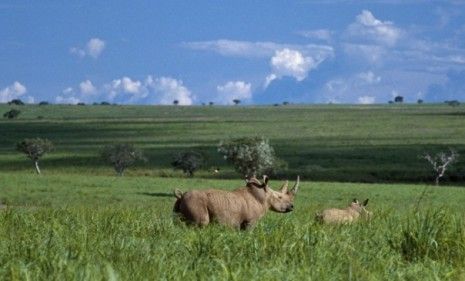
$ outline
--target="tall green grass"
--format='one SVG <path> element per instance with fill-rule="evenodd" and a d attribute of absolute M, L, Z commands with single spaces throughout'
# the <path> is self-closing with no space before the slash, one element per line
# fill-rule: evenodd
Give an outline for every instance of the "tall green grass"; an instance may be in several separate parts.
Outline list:
<path fill-rule="evenodd" d="M 211 187 L 229 189 L 242 185 L 241 180 L 226 180 L 120 177 L 77 175 L 49 175 L 45 177 L 14 172 L 0 174 L 0 199 L 9 204 L 10 208 L 0 210 L 0 279 L 9 280 L 257 280 L 464 280 L 465 256 L 465 192 L 462 188 L 428 186 L 417 209 L 417 200 L 425 190 L 425 186 L 405 185 L 354 184 L 315 182 L 303 182 L 296 198 L 294 211 L 286 214 L 268 213 L 251 231 L 238 231 L 214 224 L 204 228 L 189 227 L 173 219 L 172 212 L 174 201 L 171 191 L 175 186 L 183 190 Z M 369 208 L 375 215 L 371 221 L 342 226 L 321 225 L 313 221 L 315 211 L 330 207 L 344 207 L 354 198 L 370 198 Z M 272 179 L 270 183 L 275 189 L 282 182 Z"/>

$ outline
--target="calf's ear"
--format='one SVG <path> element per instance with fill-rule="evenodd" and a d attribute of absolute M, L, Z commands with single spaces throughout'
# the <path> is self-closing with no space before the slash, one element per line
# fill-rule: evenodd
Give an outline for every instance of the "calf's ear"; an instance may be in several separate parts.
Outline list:
<path fill-rule="evenodd" d="M 176 188 L 173 192 L 175 197 L 178 199 L 181 199 L 184 193 L 180 190 Z"/>

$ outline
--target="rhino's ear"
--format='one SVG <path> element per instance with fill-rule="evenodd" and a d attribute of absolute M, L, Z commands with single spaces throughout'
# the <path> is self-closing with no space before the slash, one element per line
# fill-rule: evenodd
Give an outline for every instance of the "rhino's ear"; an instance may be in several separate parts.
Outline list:
<path fill-rule="evenodd" d="M 366 199 L 363 203 L 362 205 L 365 206 L 367 206 L 369 199 Z"/>
<path fill-rule="evenodd" d="M 262 188 L 264 186 L 259 180 L 254 177 L 251 178 L 247 180 L 246 181 L 246 185 L 249 186 L 254 186 L 258 188 Z"/>
<path fill-rule="evenodd" d="M 352 203 L 358 204 L 359 202 L 355 197 L 352 201 Z"/>
<path fill-rule="evenodd" d="M 263 185 L 266 186 L 268 185 L 269 177 L 267 175 L 263 175 Z"/>
<path fill-rule="evenodd" d="M 181 190 L 177 189 L 176 188 L 173 192 L 175 197 L 178 199 L 181 199 L 184 194 Z"/>

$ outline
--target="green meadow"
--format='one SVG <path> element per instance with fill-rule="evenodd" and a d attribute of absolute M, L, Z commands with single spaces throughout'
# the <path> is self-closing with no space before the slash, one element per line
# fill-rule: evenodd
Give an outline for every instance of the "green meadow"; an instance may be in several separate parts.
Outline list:
<path fill-rule="evenodd" d="M 5 206 L 0 209 L 0 280 L 465 280 L 465 115 L 465 107 L 451 107 L 446 105 L 324 106 L 233 107 L 115 106 L 28 106 L 16 107 L 23 111 L 17 120 L 0 119 L 0 200 Z M 173 189 L 216 188 L 231 190 L 243 184 L 243 179 L 217 154 L 216 147 L 221 140 L 245 136 L 263 136 L 269 139 L 279 158 L 286 163 L 270 180 L 272 188 L 279 188 L 285 178 L 292 182 L 300 174 L 302 181 L 293 212 L 285 214 L 269 213 L 250 231 L 238 231 L 215 225 L 202 228 L 189 227 L 172 218 Z M 374 212 L 373 220 L 340 226 L 321 225 L 313 221 L 315 212 L 330 207 L 346 207 L 352 198 L 369 199 L 368 209 Z M 105 144 L 129 142 L 142 149 L 149 160 L 129 169 L 124 177 L 116 177 L 113 170 L 102 162 L 98 153 Z M 41 160 L 42 176 L 35 175 L 32 163 L 14 150 L 16 142 L 28 137 L 44 137 L 53 141 L 57 149 Z M 438 187 L 432 185 L 431 167 L 419 155 L 449 150 L 455 149 L 461 155 Z M 207 159 L 207 165 L 191 179 L 169 167 L 173 154 L 185 150 L 201 151 Z M 0 112 L 6 112 L 10 106 L 0 105 Z M 220 174 L 211 173 L 214 167 L 220 167 Z"/>

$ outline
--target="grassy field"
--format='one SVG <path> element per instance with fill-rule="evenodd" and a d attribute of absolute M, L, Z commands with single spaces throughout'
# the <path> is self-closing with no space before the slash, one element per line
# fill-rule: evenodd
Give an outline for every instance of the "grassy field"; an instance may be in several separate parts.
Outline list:
<path fill-rule="evenodd" d="M 198 175 L 202 177 L 213 177 L 210 171 L 211 167 L 221 166 L 222 172 L 214 178 L 234 178 L 238 176 L 216 151 L 217 144 L 222 140 L 234 137 L 253 136 L 263 136 L 269 138 L 278 156 L 288 164 L 288 169 L 279 171 L 277 176 L 281 178 L 298 174 L 309 180 L 355 182 L 429 182 L 431 178 L 430 165 L 418 156 L 424 153 L 433 153 L 451 148 L 461 153 L 465 152 L 465 106 L 454 107 L 443 105 L 326 106 L 234 107 L 109 106 L 36 106 L 19 107 L 22 112 L 18 120 L 0 120 L 0 171 L 24 171 L 32 166 L 25 158 L 14 151 L 15 143 L 26 137 L 47 137 L 56 144 L 56 151 L 42 160 L 43 173 L 64 173 L 109 174 L 113 172 L 99 159 L 99 152 L 104 145 L 119 142 L 131 142 L 144 150 L 150 161 L 129 173 L 140 176 L 180 176 L 172 171 L 170 164 L 175 153 L 186 150 L 198 150 L 206 155 L 207 165 Z M 465 182 L 465 158 L 461 157 L 446 177 L 446 181 Z M 0 104 L 0 112 L 6 111 L 11 107 Z"/>
<path fill-rule="evenodd" d="M 447 280 L 463 280 L 465 276 L 465 239 L 464 208 L 465 192 L 462 188 L 450 187 L 439 188 L 410 185 L 353 184 L 314 182 L 303 182 L 295 203 L 296 211 L 286 214 L 269 213 L 252 231 L 235 231 L 215 225 L 202 229 L 188 227 L 173 221 L 171 212 L 174 200 L 169 191 L 175 187 L 184 189 L 211 187 L 230 189 L 241 185 L 241 180 L 225 180 L 154 178 L 65 175 L 50 175 L 43 177 L 16 172 L 0 174 L 1 192 L 11 208 L 0 212 L 0 279 L 5 280 L 202 280 Z M 349 226 L 323 226 L 313 222 L 314 212 L 326 207 L 345 207 L 353 197 L 370 198 L 369 208 L 376 214 L 373 220 Z M 426 192 L 420 204 L 416 204 L 426 187 Z M 274 180 L 271 185 L 276 188 L 282 183 Z"/>
<path fill-rule="evenodd" d="M 453 167 L 442 188 L 430 186 L 431 175 L 428 164 L 418 154 L 452 148 L 465 155 L 465 108 L 439 105 L 234 107 L 67 106 L 21 106 L 22 114 L 18 120 L 0 120 L 0 201 L 9 207 L 0 209 L 0 280 L 465 280 L 465 191 L 462 187 L 465 174 L 465 157 Z M 244 180 L 216 153 L 216 146 L 221 139 L 255 135 L 269 138 L 279 157 L 288 163 L 288 169 L 271 178 L 272 188 L 278 188 L 285 177 L 292 181 L 298 173 L 303 179 L 293 212 L 286 214 L 269 213 L 251 231 L 235 231 L 215 224 L 203 229 L 188 227 L 172 219 L 173 189 L 215 188 L 230 189 L 241 186 Z M 128 141 L 143 149 L 150 161 L 128 170 L 126 177 L 118 177 L 98 158 L 101 146 L 120 141 Z M 375 214 L 373 220 L 345 226 L 327 226 L 314 223 L 315 211 L 330 207 L 345 207 L 353 197 L 370 200 L 368 207 Z M 23 138 L 37 136 L 50 138 L 58 149 L 42 160 L 42 176 L 35 175 L 32 164 L 14 150 L 15 143 Z M 201 150 L 208 157 L 208 165 L 193 178 L 187 178 L 169 167 L 173 153 L 187 149 Z M 209 168 L 221 166 L 221 174 L 213 175 Z M 0 104 L 0 113 L 11 107 Z"/>

